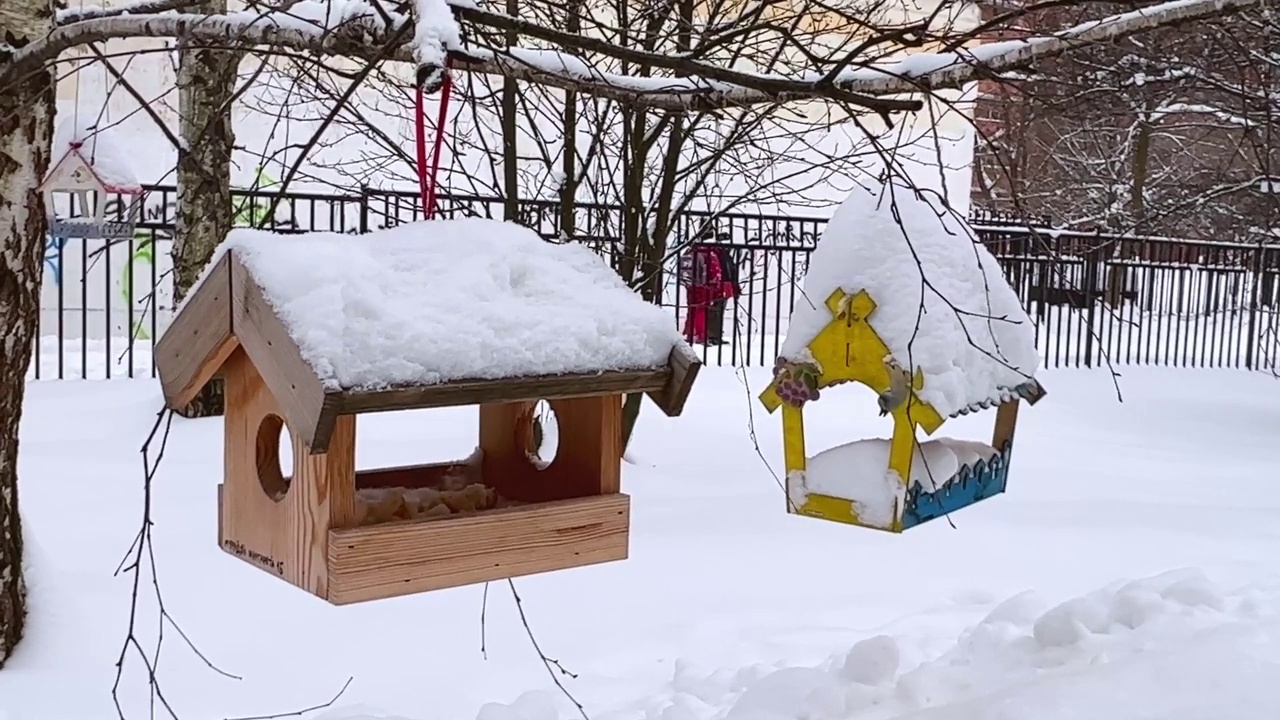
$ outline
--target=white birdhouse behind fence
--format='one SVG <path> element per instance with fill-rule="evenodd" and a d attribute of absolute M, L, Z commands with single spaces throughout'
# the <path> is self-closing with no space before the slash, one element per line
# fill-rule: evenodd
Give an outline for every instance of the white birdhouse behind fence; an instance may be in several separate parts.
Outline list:
<path fill-rule="evenodd" d="M 71 137 L 55 143 L 53 165 L 39 188 L 43 195 L 49 222 L 49 235 L 61 238 L 123 238 L 132 236 L 141 213 L 143 189 L 136 179 L 122 150 L 112 145 L 91 129 L 87 132 L 75 132 Z M 124 211 L 107 218 L 107 198 L 116 194 L 124 204 Z M 68 210 L 63 214 L 58 212 L 60 200 Z"/>

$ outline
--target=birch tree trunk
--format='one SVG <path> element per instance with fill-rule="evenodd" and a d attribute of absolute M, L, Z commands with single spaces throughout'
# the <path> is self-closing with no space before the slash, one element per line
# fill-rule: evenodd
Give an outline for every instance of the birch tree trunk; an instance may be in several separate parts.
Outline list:
<path fill-rule="evenodd" d="M 234 142 L 231 108 L 241 53 L 216 49 L 197 43 L 180 42 L 178 79 L 179 99 L 179 129 L 184 148 L 180 153 L 177 172 L 177 209 L 172 257 L 175 302 L 181 302 L 211 258 L 213 251 L 232 227 L 234 216 L 230 190 L 231 159 Z M 223 414 L 223 391 L 221 379 L 214 378 L 181 414 L 185 417 L 208 417 Z M 192 11 L 218 13 L 227 11 L 227 0 L 209 0 Z"/>
<path fill-rule="evenodd" d="M 52 73 L 44 70 L 27 76 L 19 82 L 0 89 L 0 668 L 22 638 L 25 618 L 25 585 L 22 572 L 23 541 L 18 506 L 17 467 L 19 426 L 25 389 L 25 377 L 32 355 L 32 343 L 37 332 L 46 222 L 42 200 L 36 189 L 50 162 L 55 97 Z M 1 0 L 0 5 L 0 36 L 11 46 L 20 46 L 44 36 L 52 29 L 52 4 L 47 0 Z M 6 62 L 5 52 L 0 49 L 0 67 Z"/>

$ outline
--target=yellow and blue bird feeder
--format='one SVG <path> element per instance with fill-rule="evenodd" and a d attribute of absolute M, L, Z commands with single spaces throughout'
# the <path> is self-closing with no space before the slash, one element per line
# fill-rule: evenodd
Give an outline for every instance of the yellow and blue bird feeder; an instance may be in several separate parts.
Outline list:
<path fill-rule="evenodd" d="M 1015 386 L 998 387 L 991 397 L 978 398 L 945 416 L 918 396 L 930 379 L 919 367 L 909 371 L 901 358 L 896 358 L 871 323 L 878 305 L 867 291 L 836 289 L 824 301 L 832 319 L 796 358 L 779 360 L 773 380 L 759 398 L 770 414 L 781 409 L 789 512 L 898 533 L 1005 491 L 1019 402 L 1036 403 L 1046 392 L 1033 377 Z M 879 395 L 882 414 L 892 415 L 893 429 L 883 473 L 847 462 L 825 463 L 826 485 L 851 486 L 871 496 L 843 497 L 824 491 L 811 475 L 805 444 L 804 404 L 817 399 L 820 389 L 847 382 L 861 382 Z M 923 452 L 915 429 L 932 436 L 947 419 L 995 407 L 995 426 L 991 444 L 948 442 L 956 462 L 938 464 L 947 474 L 940 478 L 920 466 L 939 453 Z M 863 474 L 862 481 L 843 483 L 839 475 Z M 857 457 L 876 457 L 875 447 Z"/>

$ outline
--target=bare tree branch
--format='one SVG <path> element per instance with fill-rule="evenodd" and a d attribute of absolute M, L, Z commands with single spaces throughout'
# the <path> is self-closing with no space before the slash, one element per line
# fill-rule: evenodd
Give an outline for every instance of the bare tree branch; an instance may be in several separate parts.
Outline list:
<path fill-rule="evenodd" d="M 1152 29 L 1222 15 L 1256 6 L 1263 0 L 1175 0 L 1081 24 L 1047 36 L 990 43 L 948 53 L 917 53 L 901 60 L 877 64 L 852 62 L 832 80 L 812 72 L 789 76 L 745 73 L 685 57 L 621 46 L 586 34 L 574 34 L 496 13 L 457 6 L 456 13 L 480 32 L 514 30 L 525 36 L 557 44 L 563 49 L 593 52 L 622 61 L 675 71 L 686 77 L 658 78 L 608 74 L 597 71 L 576 58 L 558 53 L 531 53 L 521 48 L 449 48 L 454 67 L 471 72 L 490 73 L 652 107 L 677 110 L 710 109 L 760 103 L 825 98 L 879 111 L 919 109 L 920 102 L 883 97 L 946 88 L 959 88 L 972 81 L 1016 69 L 1036 59 L 1057 56 L 1077 48 Z M 390 30 L 368 15 L 349 20 L 334 28 L 309 27 L 299 21 L 283 23 L 267 15 L 129 15 L 90 18 L 57 27 L 45 40 L 15 50 L 0 75 L 0 88 L 78 45 L 125 37 L 182 37 L 208 43 L 234 40 L 243 46 L 263 45 L 364 58 L 376 57 Z M 400 46 L 390 59 L 413 63 L 410 47 Z"/>

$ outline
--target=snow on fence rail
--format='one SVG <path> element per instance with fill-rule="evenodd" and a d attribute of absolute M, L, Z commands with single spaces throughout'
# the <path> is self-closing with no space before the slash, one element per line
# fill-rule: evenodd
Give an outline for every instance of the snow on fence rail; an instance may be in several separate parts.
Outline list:
<path fill-rule="evenodd" d="M 1100 366 L 1106 364 L 1159 364 L 1184 366 L 1274 368 L 1280 349 L 1280 248 L 1162 238 L 1120 237 L 1019 226 L 985 216 L 975 219 L 975 231 L 998 259 L 1036 326 L 1037 345 L 1047 366 Z M 39 333 L 30 378 L 152 377 L 151 346 L 169 319 L 173 306 L 169 269 L 175 195 L 171 187 L 150 187 L 135 237 L 120 241 L 47 238 Z M 674 323 L 685 323 L 689 298 L 678 277 L 685 245 L 710 224 L 737 270 L 740 294 L 723 308 L 723 343 L 698 347 L 707 363 L 771 366 L 784 337 L 791 308 L 801 300 L 800 283 L 826 220 L 761 214 L 689 212 L 678 219 L 671 248 L 657 267 L 640 267 L 661 279 L 661 303 L 670 310 Z M 236 192 L 237 224 L 289 231 L 325 230 L 355 233 L 408 222 L 422 217 L 416 193 L 364 189 L 345 195 L 288 193 L 268 218 L 273 191 Z M 622 208 L 614 205 L 586 203 L 574 207 L 574 237 L 615 263 L 628 253 L 622 242 Z M 516 219 L 550 240 L 563 236 L 561 208 L 555 200 L 520 200 Z M 504 200 L 494 197 L 455 195 L 440 199 L 444 217 L 503 217 Z"/>

